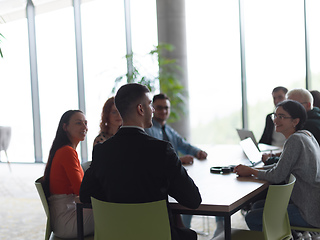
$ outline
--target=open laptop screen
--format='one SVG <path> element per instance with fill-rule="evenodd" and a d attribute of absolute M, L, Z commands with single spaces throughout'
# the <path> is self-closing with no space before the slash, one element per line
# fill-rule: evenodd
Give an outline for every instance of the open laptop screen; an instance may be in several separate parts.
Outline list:
<path fill-rule="evenodd" d="M 240 138 L 240 140 L 243 140 L 250 137 L 253 141 L 255 145 L 256 145 L 259 149 L 258 144 L 254 135 L 252 131 L 251 130 L 243 129 L 236 129 L 238 134 Z"/>
<path fill-rule="evenodd" d="M 245 139 L 240 142 L 240 146 L 241 146 L 245 154 L 253 166 L 257 165 L 257 164 L 261 163 L 262 154 L 256 146 L 251 138 L 250 137 Z"/>

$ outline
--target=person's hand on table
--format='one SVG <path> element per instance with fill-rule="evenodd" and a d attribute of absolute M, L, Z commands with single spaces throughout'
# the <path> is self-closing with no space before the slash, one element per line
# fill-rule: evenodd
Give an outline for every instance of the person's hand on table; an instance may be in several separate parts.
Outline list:
<path fill-rule="evenodd" d="M 194 160 L 193 156 L 189 155 L 184 155 L 186 156 L 181 156 L 180 159 L 183 165 L 184 164 L 193 164 L 193 158 Z"/>
<path fill-rule="evenodd" d="M 264 153 L 262 156 L 262 160 L 265 164 L 266 165 L 270 165 L 277 162 L 278 161 L 281 154 L 281 152 L 275 153 L 275 154 L 271 152 L 270 153 L 266 154 L 268 153 Z"/>
<path fill-rule="evenodd" d="M 241 177 L 247 177 L 252 175 L 257 176 L 258 174 L 258 170 L 255 169 L 244 165 L 239 164 L 241 165 L 236 166 L 234 169 L 234 173 L 236 173 Z"/>
<path fill-rule="evenodd" d="M 265 163 L 269 157 L 272 157 L 274 155 L 271 153 L 264 153 L 262 156 L 262 162 Z"/>
<path fill-rule="evenodd" d="M 197 152 L 196 157 L 197 159 L 202 160 L 206 159 L 207 157 L 207 153 L 204 151 L 201 150 Z"/>

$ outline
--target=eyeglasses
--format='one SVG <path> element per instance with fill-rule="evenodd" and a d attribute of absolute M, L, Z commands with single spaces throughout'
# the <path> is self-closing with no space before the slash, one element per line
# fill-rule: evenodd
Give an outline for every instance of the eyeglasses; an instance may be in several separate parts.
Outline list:
<path fill-rule="evenodd" d="M 167 106 L 154 106 L 155 109 L 159 111 L 166 110 L 166 111 L 171 107 Z"/>
<path fill-rule="evenodd" d="M 280 115 L 282 114 L 278 115 L 274 113 L 271 115 L 271 119 L 274 120 L 277 118 L 280 120 L 286 119 L 290 119 L 291 118 L 292 120 L 292 117 L 287 117 L 284 115 Z"/>

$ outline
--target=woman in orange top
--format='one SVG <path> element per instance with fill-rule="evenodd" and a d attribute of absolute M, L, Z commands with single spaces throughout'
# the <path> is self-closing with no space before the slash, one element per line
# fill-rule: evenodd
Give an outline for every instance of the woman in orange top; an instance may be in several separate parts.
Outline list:
<path fill-rule="evenodd" d="M 50 212 L 52 229 L 56 236 L 63 238 L 77 238 L 77 232 L 76 207 L 76 202 L 79 202 L 79 192 L 84 173 L 81 167 L 76 150 L 76 148 L 80 141 L 84 140 L 88 129 L 87 126 L 87 121 L 83 113 L 79 110 L 69 110 L 62 115 L 50 152 L 44 175 L 46 196 L 48 197 Z M 93 234 L 94 226 L 92 209 L 84 209 L 84 234 L 87 235 Z"/>

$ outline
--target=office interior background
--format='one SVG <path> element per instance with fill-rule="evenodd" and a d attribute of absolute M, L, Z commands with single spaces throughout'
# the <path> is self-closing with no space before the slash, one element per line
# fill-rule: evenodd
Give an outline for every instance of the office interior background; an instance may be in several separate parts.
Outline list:
<path fill-rule="evenodd" d="M 90 161 L 93 141 L 99 130 L 100 116 L 103 104 L 112 94 L 115 79 L 127 72 L 127 63 L 125 57 L 128 43 L 126 39 L 129 30 L 131 34 L 132 49 L 144 74 L 157 75 L 157 63 L 148 53 L 158 44 L 156 0 L 92 0 L 88 1 L 44 0 L 28 1 L 35 13 L 35 39 L 30 39 L 36 48 L 37 64 L 30 67 L 30 45 L 28 29 L 30 19 L 25 16 L 27 1 L 9 0 L 0 0 L 0 32 L 3 36 L 0 45 L 4 56 L 0 60 L 0 126 L 12 126 L 12 135 L 8 152 L 9 160 L 13 162 L 47 162 L 48 155 L 61 115 L 68 109 L 79 109 L 78 98 L 80 93 L 84 100 L 89 129 L 86 144 L 82 145 Z M 265 116 L 274 110 L 271 92 L 275 86 L 284 86 L 288 88 L 307 88 L 311 90 L 320 90 L 320 1 L 316 0 L 185 0 L 186 39 L 188 68 L 189 110 L 191 136 L 189 140 L 194 145 L 204 147 L 219 144 L 236 144 L 240 141 L 235 129 L 245 127 L 253 131 L 258 141 L 262 133 L 265 123 Z M 81 93 L 78 88 L 76 38 L 80 38 L 75 29 L 75 2 L 79 2 L 81 25 L 82 56 L 84 85 Z M 37 74 L 37 88 L 33 90 L 34 84 L 31 76 L 35 66 Z M 39 115 L 34 112 L 34 94 L 38 95 Z M 130 3 L 130 25 L 125 19 Z M 40 136 L 39 141 L 34 140 L 35 133 Z M 83 157 L 79 146 L 79 157 Z M 6 157 L 1 152 L 4 162 Z"/>

